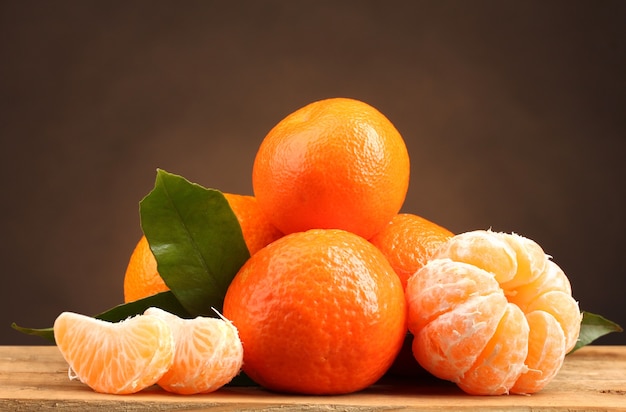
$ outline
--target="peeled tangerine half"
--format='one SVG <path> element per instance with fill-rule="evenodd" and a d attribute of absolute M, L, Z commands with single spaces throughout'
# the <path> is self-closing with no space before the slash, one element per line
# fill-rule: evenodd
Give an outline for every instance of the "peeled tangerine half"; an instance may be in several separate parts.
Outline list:
<path fill-rule="evenodd" d="M 528 394 L 537 392 L 546 386 L 561 368 L 565 356 L 575 345 L 580 330 L 581 314 L 577 302 L 572 298 L 570 282 L 562 270 L 549 257 L 536 242 L 519 235 L 480 230 L 455 235 L 441 247 L 427 264 L 409 279 L 406 291 L 408 306 L 408 327 L 414 336 L 413 353 L 420 365 L 437 377 L 455 382 L 466 394 L 491 395 L 513 393 Z"/>

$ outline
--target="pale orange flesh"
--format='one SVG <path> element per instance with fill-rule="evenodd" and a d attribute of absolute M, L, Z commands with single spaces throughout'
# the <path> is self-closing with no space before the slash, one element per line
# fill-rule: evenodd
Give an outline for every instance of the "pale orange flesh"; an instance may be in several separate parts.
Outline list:
<path fill-rule="evenodd" d="M 422 366 L 436 376 L 456 382 L 467 393 L 485 395 L 510 393 L 533 393 L 542 389 L 557 373 L 567 352 L 575 345 L 580 329 L 581 314 L 577 302 L 571 297 L 571 285 L 563 272 L 543 251 L 536 242 L 518 235 L 479 230 L 455 236 L 443 245 L 426 265 L 409 279 L 406 290 L 409 329 L 415 336 L 413 347 L 414 356 Z"/>
<path fill-rule="evenodd" d="M 54 325 L 54 333 L 57 346 L 70 367 L 70 378 L 76 378 L 98 392 L 114 394 L 128 394 L 137 392 L 154 384 L 168 371 L 174 359 L 174 341 L 171 330 L 166 321 L 153 317 L 137 316 L 118 323 L 107 322 L 71 312 L 64 312 L 56 318 Z"/>
<path fill-rule="evenodd" d="M 170 368 L 157 382 L 159 386 L 170 392 L 187 395 L 192 394 L 213 392 L 231 381 L 240 371 L 243 360 L 243 348 L 236 329 L 228 320 L 204 317 L 199 317 L 192 319 L 184 319 L 157 308 L 149 308 L 143 314 L 156 317 L 165 321 L 171 328 L 175 338 L 176 348 L 173 362 Z"/>

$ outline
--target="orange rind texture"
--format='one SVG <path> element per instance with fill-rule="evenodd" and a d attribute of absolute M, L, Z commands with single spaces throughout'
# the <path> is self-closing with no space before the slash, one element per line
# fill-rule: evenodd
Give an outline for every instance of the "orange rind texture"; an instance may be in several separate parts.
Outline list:
<path fill-rule="evenodd" d="M 410 176 L 410 160 L 404 139 L 390 120 L 375 108 L 364 102 L 348 98 L 329 98 L 309 103 L 283 118 L 268 132 L 259 147 L 254 160 L 252 174 L 253 189 L 259 205 L 273 225 L 285 234 L 321 228 L 347 230 L 369 239 L 384 227 L 400 210 L 407 194 Z"/>
<path fill-rule="evenodd" d="M 536 242 L 520 235 L 495 232 L 488 230 L 477 230 L 456 235 L 441 246 L 434 254 L 431 260 L 408 280 L 406 292 L 408 307 L 408 328 L 414 335 L 413 352 L 416 359 L 424 368 L 437 377 L 455 382 L 466 393 L 480 395 L 492 395 L 512 393 L 527 394 L 537 392 L 546 386 L 559 370 L 567 353 L 573 348 L 578 338 L 582 316 L 577 303 L 571 295 L 571 286 L 566 276 Z"/>
<path fill-rule="evenodd" d="M 406 334 L 406 303 L 401 283 L 383 254 L 369 242 L 353 233 L 336 229 L 314 229 L 287 235 L 267 246 L 251 257 L 238 272 L 228 289 L 224 303 L 223 313 L 238 329 L 244 348 L 244 372 L 255 382 L 268 389 L 278 392 L 317 395 L 345 394 L 364 389 L 379 380 L 390 367 L 401 348 Z"/>

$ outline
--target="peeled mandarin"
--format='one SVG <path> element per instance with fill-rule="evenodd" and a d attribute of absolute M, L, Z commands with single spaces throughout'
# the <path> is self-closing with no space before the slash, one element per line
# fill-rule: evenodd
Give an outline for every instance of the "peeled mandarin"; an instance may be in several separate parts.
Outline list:
<path fill-rule="evenodd" d="M 580 330 L 581 314 L 577 302 L 572 298 L 570 282 L 565 275 L 536 242 L 520 235 L 495 232 L 488 230 L 477 230 L 456 235 L 443 244 L 434 254 L 432 259 L 408 280 L 406 291 L 408 310 L 408 328 L 414 334 L 413 353 L 420 365 L 434 375 L 454 382 L 468 394 L 491 395 L 511 393 L 534 393 L 545 387 L 558 372 L 568 351 L 574 347 Z"/>

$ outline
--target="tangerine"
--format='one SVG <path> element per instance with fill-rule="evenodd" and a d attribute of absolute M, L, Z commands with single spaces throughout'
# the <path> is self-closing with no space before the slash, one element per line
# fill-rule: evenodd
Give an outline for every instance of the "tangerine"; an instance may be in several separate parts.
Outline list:
<path fill-rule="evenodd" d="M 169 289 L 158 272 L 156 260 L 151 250 L 146 237 L 143 234 L 135 247 L 131 255 L 126 270 L 124 280 L 124 299 L 125 303 L 130 302 L 169 290 Z"/>
<path fill-rule="evenodd" d="M 449 230 L 433 222 L 415 214 L 403 213 L 396 215 L 383 229 L 371 238 L 370 242 L 376 246 L 384 254 L 399 277 L 404 289 L 409 277 L 419 270 L 428 261 L 439 246 L 454 235 Z"/>
<path fill-rule="evenodd" d="M 273 225 L 269 221 L 259 206 L 257 198 L 255 196 L 223 193 L 237 218 L 241 228 L 245 242 L 251 256 L 265 246 L 284 235 Z"/>
<path fill-rule="evenodd" d="M 239 331 L 244 348 L 244 373 L 261 385 L 274 391 L 310 394 L 341 394 L 360 390 L 375 382 L 387 371 L 401 347 L 406 331 L 406 303 L 399 279 L 382 253 L 366 240 L 353 233 L 336 229 L 313 229 L 308 231 L 289 234 L 260 250 L 244 264 L 228 288 L 224 303 L 224 315 L 233 322 Z"/>
<path fill-rule="evenodd" d="M 402 137 L 391 121 L 375 108 L 361 101 L 345 98 L 331 98 L 310 103 L 290 114 L 273 127 L 262 141 L 254 160 L 252 178 L 254 192 L 261 208 L 276 227 L 285 234 L 316 228 L 335 228 L 350 231 L 367 239 L 383 228 L 402 207 L 408 189 L 410 168 L 408 152 Z"/>
<path fill-rule="evenodd" d="M 144 298 L 169 289 L 158 272 L 156 260 L 145 236 L 142 236 L 132 253 L 124 276 L 124 299 L 125 303 Z M 254 196 L 223 193 L 239 222 L 245 242 L 250 254 L 254 254 L 262 247 L 283 236 L 267 219 L 259 207 L 258 203 Z"/>
<path fill-rule="evenodd" d="M 430 261 L 408 280 L 406 291 L 408 310 L 408 328 L 414 334 L 413 353 L 419 364 L 437 377 L 455 382 L 462 389 L 469 394 L 488 395 L 510 393 L 534 393 L 545 387 L 560 369 L 566 354 L 575 344 L 580 329 L 581 315 L 577 302 L 571 297 L 571 287 L 565 275 L 536 242 L 516 234 L 477 230 L 456 235 L 441 245 Z"/>

